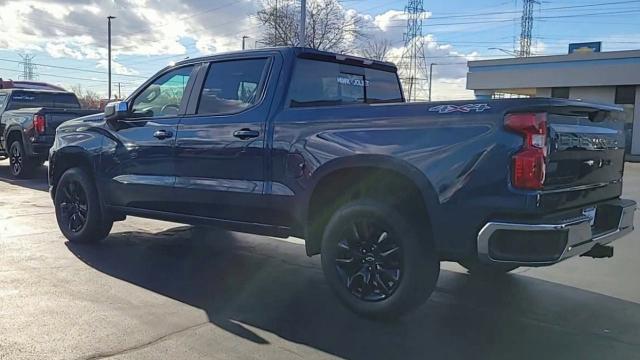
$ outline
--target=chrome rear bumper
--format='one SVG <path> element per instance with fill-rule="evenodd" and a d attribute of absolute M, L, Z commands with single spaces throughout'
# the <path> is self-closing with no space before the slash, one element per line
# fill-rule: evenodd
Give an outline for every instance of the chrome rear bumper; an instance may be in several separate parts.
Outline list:
<path fill-rule="evenodd" d="M 486 263 L 505 263 L 526 266 L 542 266 L 554 264 L 568 258 L 586 253 L 597 244 L 605 245 L 633 231 L 633 220 L 636 207 L 635 201 L 629 200 L 615 200 L 604 204 L 610 207 L 616 208 L 619 213 L 619 219 L 617 219 L 617 226 L 604 232 L 594 233 L 588 217 L 583 215 L 569 220 L 549 223 L 525 223 L 503 222 L 488 222 L 480 231 L 477 238 L 477 250 L 479 259 Z M 524 261 L 520 259 L 497 259 L 492 256 L 491 244 L 492 238 L 496 232 L 502 230 L 511 231 L 515 234 L 519 232 L 525 236 L 528 232 L 543 231 L 548 231 L 544 234 L 552 234 L 556 232 L 566 234 L 566 245 L 557 258 L 541 261 Z"/>

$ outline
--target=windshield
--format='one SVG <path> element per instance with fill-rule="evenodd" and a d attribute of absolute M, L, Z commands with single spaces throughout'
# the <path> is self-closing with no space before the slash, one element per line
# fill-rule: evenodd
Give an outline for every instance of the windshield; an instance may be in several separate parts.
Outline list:
<path fill-rule="evenodd" d="M 7 110 L 14 110 L 24 108 L 41 107 L 64 108 L 80 108 L 80 105 L 75 95 L 71 93 L 57 93 L 25 91 L 15 91 L 11 94 L 11 98 Z"/>

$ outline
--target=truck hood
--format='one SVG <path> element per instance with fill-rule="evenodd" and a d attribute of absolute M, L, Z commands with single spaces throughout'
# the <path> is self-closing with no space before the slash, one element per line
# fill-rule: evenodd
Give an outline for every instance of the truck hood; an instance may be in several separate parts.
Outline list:
<path fill-rule="evenodd" d="M 104 124 L 104 113 L 98 113 L 69 120 L 63 123 L 58 127 L 57 132 L 68 132 L 77 130 L 79 128 L 83 128 L 100 126 Z"/>

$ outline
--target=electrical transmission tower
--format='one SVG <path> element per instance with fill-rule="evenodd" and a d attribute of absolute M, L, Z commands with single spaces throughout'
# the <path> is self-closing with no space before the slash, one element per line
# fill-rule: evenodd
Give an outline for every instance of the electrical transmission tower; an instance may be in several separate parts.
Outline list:
<path fill-rule="evenodd" d="M 25 54 L 18 54 L 23 59 L 19 64 L 22 68 L 22 73 L 21 78 L 24 80 L 35 80 L 38 76 L 36 70 L 36 66 L 32 61 L 35 57 L 35 55 Z"/>
<path fill-rule="evenodd" d="M 407 17 L 407 22 L 406 31 L 404 35 L 404 42 L 405 50 L 398 66 L 403 78 L 405 96 L 408 101 L 417 101 L 419 94 L 424 97 L 425 86 L 427 82 L 427 76 L 431 76 L 427 72 L 427 64 L 424 51 L 424 41 L 422 29 L 422 25 L 424 14 L 423 0 L 409 0 L 405 10 Z"/>
<path fill-rule="evenodd" d="M 536 0 L 523 0 L 523 8 L 521 20 L 521 25 L 520 46 L 518 54 L 519 57 L 527 57 L 531 56 L 532 33 L 534 20 L 533 16 L 534 8 L 534 4 L 540 3 Z"/>

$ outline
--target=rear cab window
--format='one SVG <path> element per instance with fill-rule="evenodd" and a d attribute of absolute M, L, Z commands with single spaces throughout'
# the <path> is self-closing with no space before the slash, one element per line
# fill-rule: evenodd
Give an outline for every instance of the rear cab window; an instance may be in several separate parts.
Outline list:
<path fill-rule="evenodd" d="M 77 98 L 74 94 L 70 93 L 40 92 L 32 91 L 12 91 L 9 102 L 6 110 L 14 110 L 24 108 L 44 107 L 57 108 L 75 108 L 79 109 L 81 107 Z"/>
<path fill-rule="evenodd" d="M 365 104 L 404 102 L 399 81 L 396 72 L 325 61 L 299 58 L 296 63 L 288 95 L 288 103 L 290 107 L 330 106 L 354 104 Z"/>

